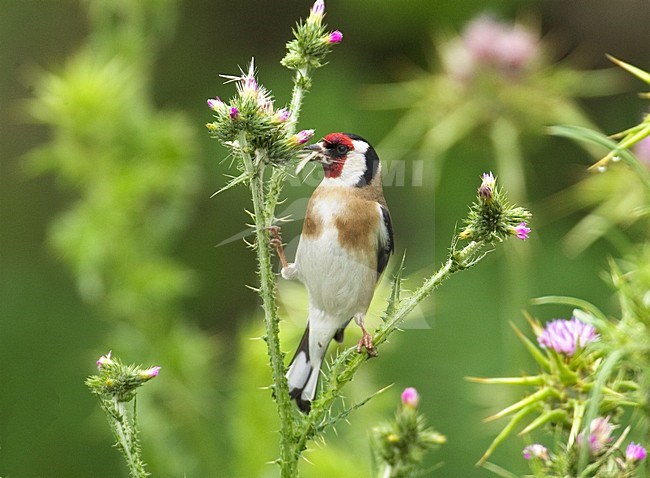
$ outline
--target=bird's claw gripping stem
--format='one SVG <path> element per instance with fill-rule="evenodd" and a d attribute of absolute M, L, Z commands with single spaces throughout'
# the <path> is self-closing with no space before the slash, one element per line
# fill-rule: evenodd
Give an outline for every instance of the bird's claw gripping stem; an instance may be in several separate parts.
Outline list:
<path fill-rule="evenodd" d="M 283 269 L 289 267 L 284 251 L 283 245 L 280 232 L 280 226 L 272 226 L 268 228 L 271 235 L 270 245 L 276 249 L 279 258 Z"/>
<path fill-rule="evenodd" d="M 373 343 L 372 337 L 366 330 L 364 326 L 361 326 L 362 332 L 362 337 L 359 341 L 357 345 L 357 352 L 362 353 L 364 347 L 370 357 L 377 357 L 377 351 Z"/>

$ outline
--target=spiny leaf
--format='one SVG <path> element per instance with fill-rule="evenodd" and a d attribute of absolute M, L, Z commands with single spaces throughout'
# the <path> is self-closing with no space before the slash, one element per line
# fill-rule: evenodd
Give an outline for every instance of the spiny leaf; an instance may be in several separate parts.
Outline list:
<path fill-rule="evenodd" d="M 522 430 L 519 435 L 524 435 L 538 428 L 543 425 L 548 423 L 561 422 L 566 422 L 567 418 L 567 413 L 563 410 L 556 409 L 554 410 L 548 411 L 540 415 Z"/>
<path fill-rule="evenodd" d="M 508 437 L 523 418 L 537 408 L 533 406 L 524 408 L 514 415 L 509 422 L 501 431 L 493 441 L 483 455 L 476 464 L 476 466 L 483 466 L 486 461 L 498 446 Z"/>
<path fill-rule="evenodd" d="M 527 396 L 521 400 L 503 409 L 497 413 L 484 419 L 484 422 L 492 421 L 503 417 L 507 415 L 518 411 L 523 408 L 535 405 L 556 392 L 550 388 L 544 388 Z"/>
<path fill-rule="evenodd" d="M 606 57 L 618 66 L 624 69 L 643 81 L 650 84 L 650 73 L 647 72 L 639 68 L 627 63 L 620 60 L 608 54 L 607 53 Z"/>
<path fill-rule="evenodd" d="M 225 191 L 235 186 L 248 180 L 250 176 L 248 173 L 243 173 L 236 177 L 232 177 L 232 179 L 223 187 L 214 193 L 210 197 L 212 198 Z"/>
<path fill-rule="evenodd" d="M 465 377 L 466 380 L 477 383 L 488 384 L 522 385 L 527 386 L 543 385 L 545 379 L 544 375 L 537 375 L 535 376 L 513 377 L 482 378 L 476 377 Z"/>

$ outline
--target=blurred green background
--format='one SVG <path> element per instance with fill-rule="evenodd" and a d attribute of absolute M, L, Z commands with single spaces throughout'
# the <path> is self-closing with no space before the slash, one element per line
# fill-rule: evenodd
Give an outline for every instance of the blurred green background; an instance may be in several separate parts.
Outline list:
<path fill-rule="evenodd" d="M 219 73 L 234 74 L 254 56 L 261 83 L 272 89 L 278 103 L 289 102 L 290 74 L 278 64 L 297 18 L 307 16 L 309 1 L 164 1 L 156 23 L 141 19 L 149 38 L 135 96 L 144 95 L 140 121 L 115 130 L 117 139 L 163 131 L 157 120 L 176 133 L 166 153 L 189 171 L 180 187 L 181 204 L 166 204 L 165 189 L 151 200 L 178 215 L 162 240 L 140 243 L 124 274 L 148 270 L 138 258 L 161 255 L 172 277 L 146 303 L 99 300 L 80 281 L 81 274 L 52 242 L 53 221 L 76 205 L 84 190 L 84 176 L 63 178 L 55 171 L 35 174 L 30 152 L 58 136 L 39 114 L 43 74 L 60 74 L 82 47 L 87 57 L 110 58 L 112 53 L 88 21 L 88 1 L 0 0 L 0 309 L 0 474 L 5 477 L 111 477 L 127 475 L 95 398 L 84 388 L 83 379 L 93 372 L 95 359 L 110 349 L 124 361 L 162 365 L 161 375 L 143 389 L 139 403 L 144 454 L 154 476 L 275 476 L 276 424 L 269 391 L 261 390 L 269 381 L 263 342 L 248 340 L 262 333 L 257 296 L 244 285 L 256 283 L 254 257 L 240 239 L 218 245 L 243 231 L 250 199 L 243 186 L 210 198 L 225 182 L 225 150 L 209 138 L 203 124 L 211 120 L 205 98 L 232 95 L 232 85 L 224 85 Z M 428 459 L 428 465 L 443 463 L 432 475 L 453 477 L 489 476 L 473 466 L 498 431 L 499 423 L 481 424 L 481 419 L 513 400 L 512 391 L 467 383 L 463 377 L 523 374 L 532 367 L 507 322 L 523 323 L 520 309 L 530 309 L 526 299 L 547 294 L 573 295 L 614 311 L 610 289 L 599 277 L 613 248 L 603 240 L 577 255 L 568 253 L 561 240 L 585 212 L 562 215 L 553 195 L 587 178 L 588 155 L 570 142 L 545 136 L 541 129 L 521 139 L 527 185 L 526 206 L 534 213 L 532 238 L 525 243 L 507 244 L 474 269 L 452 278 L 358 376 L 347 393 L 359 399 L 392 382 L 396 385 L 327 438 L 327 447 L 314 446 L 303 466 L 304 476 L 340 476 L 353 465 L 363 477 L 369 472 L 368 431 L 377 421 L 391 417 L 402 388 L 413 385 L 422 393 L 421 408 L 433 426 L 448 437 L 448 443 Z M 351 131 L 379 145 L 404 113 L 368 108 L 367 85 L 408 80 L 412 71 L 437 69 L 433 46 L 439 37 L 460 31 L 466 22 L 486 10 L 506 20 L 525 17 L 538 24 L 553 61 L 563 59 L 578 69 L 609 68 L 606 52 L 647 70 L 650 66 L 650 4 L 647 0 L 591 1 L 407 1 L 329 0 L 326 23 L 345 34 L 324 68 L 316 72 L 313 89 L 304 104 L 299 127 L 316 129 L 317 138 L 331 131 Z M 464 140 L 447 152 L 442 170 L 425 163 L 422 185 L 413 186 L 409 176 L 415 151 L 385 152 L 406 160 L 406 184 L 386 186 L 385 194 L 393 215 L 398 257 L 407 249 L 408 288 L 443 260 L 456 224 L 463 218 L 483 171 L 498 170 L 488 142 L 479 137 Z M 608 133 L 636 124 L 644 108 L 634 93 L 640 85 L 622 75 L 613 95 L 579 101 L 592 122 Z M 303 289 L 281 283 L 280 301 L 289 315 L 283 333 L 289 355 L 298 341 L 305 302 Z M 283 235 L 290 243 L 301 231 L 300 211 L 314 186 L 290 184 L 284 192 L 298 219 L 284 226 Z M 493 457 L 515 471 L 525 470 L 519 453 L 524 443 L 515 437 Z M 99 210 L 93 234 L 129 245 L 130 238 L 116 236 L 104 214 L 120 219 L 121 209 Z M 570 315 L 570 310 L 546 308 L 531 310 L 540 319 Z M 139 11 L 135 1 L 118 0 L 119 12 Z M 118 270 L 105 272 L 116 290 L 123 280 Z M 123 21 L 117 14 L 101 31 L 107 35 Z M 110 108 L 112 98 L 100 89 L 93 92 Z M 384 304 L 379 291 L 374 307 Z"/>

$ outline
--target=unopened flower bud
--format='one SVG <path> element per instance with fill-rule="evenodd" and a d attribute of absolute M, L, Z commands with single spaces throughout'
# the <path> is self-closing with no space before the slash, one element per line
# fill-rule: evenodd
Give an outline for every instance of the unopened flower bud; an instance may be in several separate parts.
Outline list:
<path fill-rule="evenodd" d="M 313 128 L 308 130 L 303 130 L 293 135 L 291 139 L 295 144 L 300 145 L 304 144 L 310 140 L 313 136 L 314 132 Z"/>
<path fill-rule="evenodd" d="M 144 379 L 150 379 L 155 377 L 158 375 L 161 368 L 160 366 L 154 366 L 140 372 L 140 376 Z"/>
<path fill-rule="evenodd" d="M 482 182 L 478 190 L 478 196 L 482 202 L 488 202 L 492 200 L 494 194 L 494 190 L 496 182 L 495 178 L 491 172 L 485 173 L 481 176 Z"/>
<path fill-rule="evenodd" d="M 278 122 L 284 122 L 288 120 L 290 116 L 290 111 L 286 108 L 282 108 L 278 110 L 277 110 L 275 114 L 275 120 Z"/>
<path fill-rule="evenodd" d="M 207 103 L 208 107 L 214 111 L 219 111 L 220 108 L 224 106 L 224 104 L 219 97 L 217 97 L 213 99 L 212 98 L 207 100 Z"/>
<path fill-rule="evenodd" d="M 316 0 L 313 5 L 310 11 L 310 15 L 308 20 L 312 20 L 319 21 L 324 17 L 325 11 L 325 5 L 324 0 Z"/>
<path fill-rule="evenodd" d="M 526 460 L 536 459 L 547 460 L 548 458 L 548 451 L 546 447 L 540 444 L 537 443 L 526 446 L 523 450 L 523 455 Z"/>
<path fill-rule="evenodd" d="M 420 399 L 419 394 L 416 389 L 412 387 L 408 387 L 402 392 L 401 397 L 402 404 L 407 407 L 413 409 L 417 408 Z"/>
<path fill-rule="evenodd" d="M 101 356 L 96 362 L 98 369 L 100 369 L 105 366 L 114 364 L 114 362 L 111 357 L 112 352 L 110 351 L 105 355 Z"/>
<path fill-rule="evenodd" d="M 328 41 L 328 43 L 333 44 L 337 44 L 341 42 L 343 38 L 343 34 L 338 30 L 335 30 L 329 34 Z"/>

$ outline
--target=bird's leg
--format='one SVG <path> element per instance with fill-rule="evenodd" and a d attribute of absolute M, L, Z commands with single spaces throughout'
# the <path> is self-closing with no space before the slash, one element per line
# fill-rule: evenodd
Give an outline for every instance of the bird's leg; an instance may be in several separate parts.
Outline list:
<path fill-rule="evenodd" d="M 363 348 L 365 348 L 369 356 L 373 357 L 377 356 L 377 352 L 374 346 L 373 342 L 372 337 L 367 331 L 364 324 L 365 314 L 359 313 L 354 315 L 355 323 L 362 329 L 362 337 L 359 341 L 357 347 L 357 352 L 362 353 Z"/>
<path fill-rule="evenodd" d="M 270 232 L 271 236 L 270 245 L 276 249 L 279 258 L 283 269 L 289 267 L 285 254 L 280 232 L 280 226 L 272 226 L 268 228 Z"/>
<path fill-rule="evenodd" d="M 268 228 L 271 234 L 270 245 L 276 249 L 282 267 L 281 272 L 282 277 L 287 280 L 292 280 L 295 278 L 298 271 L 297 267 L 295 263 L 288 263 L 285 255 L 280 232 L 280 226 L 272 226 Z"/>

